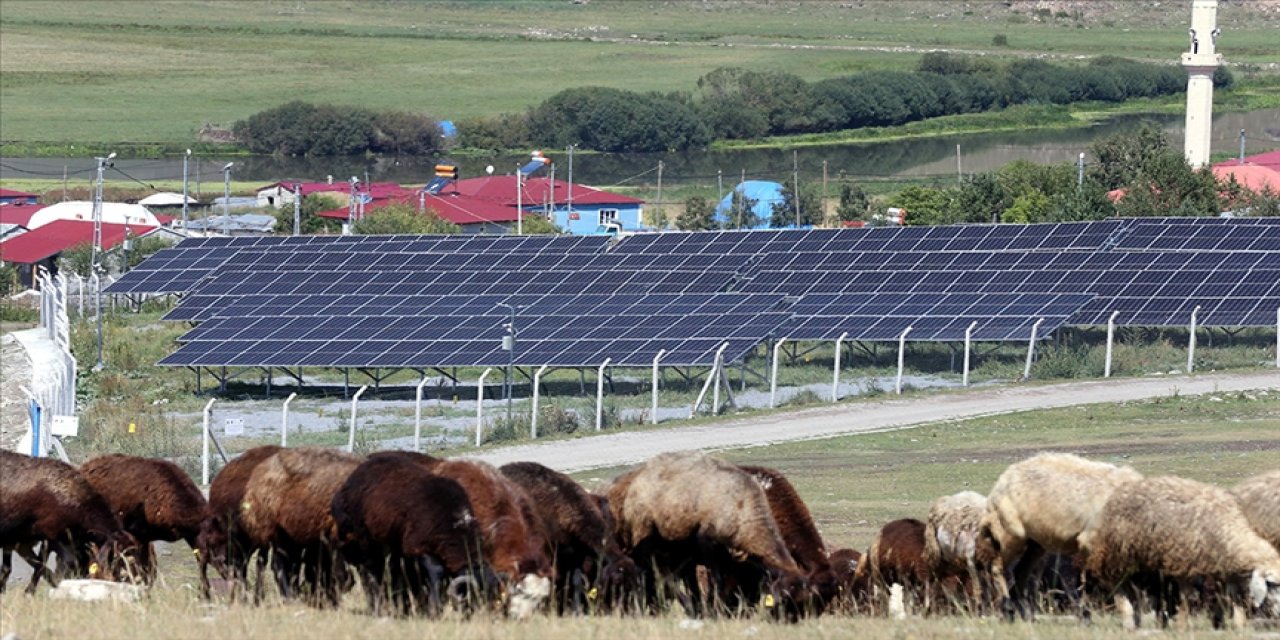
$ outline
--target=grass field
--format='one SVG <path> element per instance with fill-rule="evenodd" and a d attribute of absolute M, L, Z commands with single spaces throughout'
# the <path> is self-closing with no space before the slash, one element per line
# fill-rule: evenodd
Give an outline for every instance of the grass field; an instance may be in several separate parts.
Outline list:
<path fill-rule="evenodd" d="M 701 75 L 725 65 L 791 72 L 813 81 L 869 69 L 911 68 L 925 51 L 942 49 L 1008 56 L 1036 55 L 1068 59 L 1108 51 L 1136 58 L 1172 61 L 1185 47 L 1188 10 L 1152 3 L 1097 1 L 1050 13 L 1031 3 L 864 0 L 860 2 L 631 2 L 598 0 L 580 5 L 558 0 L 363 3 L 332 1 L 197 2 L 6 0 L 0 18 L 0 99 L 4 104 L 0 140 L 11 142 L 186 142 L 204 122 L 225 124 L 292 99 L 418 110 L 446 119 L 519 111 L 567 87 L 601 85 L 644 91 L 690 91 Z M 1275 60 L 1274 32 L 1280 25 L 1278 13 L 1232 3 L 1219 9 L 1220 47 L 1231 61 L 1266 71 Z M 1009 46 L 993 46 L 995 35 L 1006 35 Z"/>
<path fill-rule="evenodd" d="M 1128 464 L 1150 475 L 1171 473 L 1227 486 L 1280 460 L 1280 394 L 1273 392 L 1226 394 L 1032 412 L 921 427 L 894 432 L 765 447 L 727 454 L 732 460 L 772 466 L 785 472 L 806 500 L 824 536 L 834 545 L 866 548 L 874 531 L 888 519 L 923 516 L 934 497 L 968 488 L 984 493 L 1005 465 L 1044 449 L 1077 452 L 1098 460 Z M 978 637 L 997 639 L 1035 637 L 1070 638 L 1132 637 L 1113 615 L 1099 616 L 1093 627 L 1085 628 L 1070 620 L 1045 618 L 1009 626 L 996 620 L 947 617 L 898 621 L 832 615 L 790 626 L 758 620 L 705 621 L 700 628 L 683 621 L 678 612 L 651 619 L 559 619 L 542 616 L 523 624 L 485 618 L 466 621 L 450 617 L 439 621 L 372 619 L 364 612 L 362 595 L 352 592 L 336 613 L 274 602 L 260 608 L 201 603 L 195 591 L 194 563 L 183 545 L 173 545 L 162 559 L 163 584 L 137 605 L 68 603 L 10 592 L 0 597 L 0 633 L 16 632 L 20 637 L 131 638 L 205 638 L 214 633 L 226 637 L 479 638 L 522 636 L 528 638 L 780 638 L 812 640 L 836 637 L 909 638 Z M 619 470 L 602 470 L 578 475 L 589 488 Z M 1207 620 L 1197 619 L 1193 630 L 1207 632 Z"/>

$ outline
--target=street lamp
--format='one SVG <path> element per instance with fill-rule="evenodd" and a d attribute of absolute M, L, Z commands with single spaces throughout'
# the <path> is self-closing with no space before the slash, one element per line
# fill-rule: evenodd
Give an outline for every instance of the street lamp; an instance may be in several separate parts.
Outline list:
<path fill-rule="evenodd" d="M 186 152 L 183 158 L 183 191 L 182 214 L 182 225 L 183 233 L 186 234 L 189 214 L 188 177 L 188 165 L 192 152 L 190 149 L 186 149 Z"/>
<path fill-rule="evenodd" d="M 224 176 L 224 201 L 223 205 L 224 215 L 224 227 L 228 236 L 230 236 L 229 197 L 230 199 L 229 190 L 230 175 L 234 162 L 228 162 L 222 169 Z"/>
<path fill-rule="evenodd" d="M 512 414 L 512 401 L 514 381 L 513 375 L 515 350 L 518 333 L 516 326 L 516 314 L 519 309 L 523 309 L 527 305 L 514 305 L 507 303 L 497 303 L 497 307 L 503 307 L 508 310 L 509 320 L 503 326 L 507 333 L 503 337 L 502 348 L 507 351 L 509 356 L 504 384 L 504 392 L 507 402 L 507 423 L 511 424 Z"/>
<path fill-rule="evenodd" d="M 97 167 L 97 179 L 93 205 L 93 221 L 94 225 L 90 267 L 91 273 L 98 273 L 103 271 L 99 263 L 103 249 L 102 244 L 102 229 L 104 186 L 104 172 L 106 167 L 113 166 L 112 160 L 116 157 L 116 153 L 112 152 L 107 157 L 96 157 Z M 101 292 L 101 275 L 99 275 L 95 293 L 96 323 L 96 360 L 93 370 L 98 372 L 104 368 L 103 349 L 102 315 Z"/>

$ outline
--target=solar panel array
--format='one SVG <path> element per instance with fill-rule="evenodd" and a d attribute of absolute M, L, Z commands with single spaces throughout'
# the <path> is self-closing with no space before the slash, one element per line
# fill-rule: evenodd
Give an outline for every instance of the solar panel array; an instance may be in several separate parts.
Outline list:
<path fill-rule="evenodd" d="M 1155 219 L 1050 224 L 643 234 L 622 239 L 613 247 L 605 237 L 487 236 L 319 236 L 189 240 L 155 255 L 108 290 L 114 293 L 185 293 L 184 301 L 166 318 L 201 322 L 161 364 L 191 366 L 427 367 L 506 364 L 508 354 L 500 348 L 505 304 L 520 305 L 517 364 L 591 367 L 610 357 L 616 365 L 646 366 L 661 349 L 668 365 L 708 364 L 722 343 L 731 363 L 771 336 L 802 340 L 895 340 L 909 326 L 911 341 L 1002 340 L 1026 340 L 1038 321 L 1038 338 L 1065 324 L 1103 324 L 1116 311 L 1120 325 L 1186 326 L 1195 307 L 1202 326 L 1272 326 L 1280 299 L 1280 219 Z"/>

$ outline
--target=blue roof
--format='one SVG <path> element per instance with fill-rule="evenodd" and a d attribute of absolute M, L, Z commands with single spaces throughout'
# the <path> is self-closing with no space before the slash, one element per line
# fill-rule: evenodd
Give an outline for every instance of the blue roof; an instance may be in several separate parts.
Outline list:
<path fill-rule="evenodd" d="M 722 225 L 728 222 L 733 214 L 732 208 L 734 198 L 739 194 L 756 201 L 752 210 L 758 219 L 758 223 L 754 228 L 769 228 L 769 221 L 772 215 L 773 205 L 784 201 L 781 184 L 768 181 L 745 181 L 736 186 L 733 191 L 723 197 L 716 208 L 716 218 Z"/>

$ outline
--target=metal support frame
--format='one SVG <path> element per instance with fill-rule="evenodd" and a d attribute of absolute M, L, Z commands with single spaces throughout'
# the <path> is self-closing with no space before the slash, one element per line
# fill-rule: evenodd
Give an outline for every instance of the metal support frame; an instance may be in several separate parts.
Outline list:
<path fill-rule="evenodd" d="M 1191 374 L 1194 370 L 1194 361 L 1196 341 L 1197 316 L 1202 306 L 1197 305 L 1192 311 L 1190 318 L 1188 351 L 1186 373 Z"/>
<path fill-rule="evenodd" d="M 843 341 L 847 338 L 849 332 L 844 332 L 835 340 L 834 351 L 833 380 L 832 385 L 831 400 L 833 403 L 839 401 L 839 392 L 842 346 Z"/>
<path fill-rule="evenodd" d="M 416 386 L 415 395 L 415 412 L 413 452 L 421 452 L 421 412 L 423 392 L 424 387 L 431 379 L 424 375 L 420 383 Z"/>
<path fill-rule="evenodd" d="M 1030 380 L 1030 371 L 1033 361 L 1035 350 L 1035 346 L 1038 336 L 1038 329 L 1045 320 L 1040 317 L 1032 326 L 1027 355 L 1024 367 L 1023 381 Z"/>
<path fill-rule="evenodd" d="M 773 356 L 771 365 L 770 388 L 770 395 L 769 408 L 776 407 L 777 378 L 779 364 L 780 352 L 788 337 L 781 337 L 773 347 Z"/>
<path fill-rule="evenodd" d="M 479 378 L 477 384 L 477 404 L 475 442 L 476 447 L 481 447 L 483 427 L 483 415 L 484 383 L 485 379 L 492 371 L 492 366 L 485 369 Z"/>
<path fill-rule="evenodd" d="M 1120 312 L 1114 311 L 1109 317 L 1107 323 L 1104 371 L 1104 378 L 1109 378 L 1112 372 L 1113 348 L 1115 329 L 1115 321 Z"/>
<path fill-rule="evenodd" d="M 972 333 L 979 322 L 973 320 L 966 329 L 964 339 L 964 350 L 962 380 L 962 386 L 968 386 L 971 361 L 972 342 L 971 339 Z"/>
<path fill-rule="evenodd" d="M 717 349 L 712 366 L 708 373 L 706 381 L 691 408 L 689 417 L 694 418 L 709 388 L 714 385 L 715 389 L 713 397 L 712 415 L 719 415 L 719 395 L 720 379 L 723 368 L 723 351 L 730 345 L 726 341 Z"/>
<path fill-rule="evenodd" d="M 282 409 L 281 438 L 281 447 L 283 448 L 288 446 L 288 426 L 289 406 L 292 400 L 299 395 L 295 392 L 290 394 L 283 404 Z"/>
<path fill-rule="evenodd" d="M 895 393 L 900 396 L 902 392 L 902 381 L 904 369 L 905 355 L 905 343 L 907 335 L 914 329 L 909 325 L 899 337 L 898 344 L 898 358 L 897 375 L 895 385 Z"/>
<path fill-rule="evenodd" d="M 1276 367 L 1280 369 L 1280 307 L 1278 307 L 1276 314 L 1276 326 L 1277 330 L 1276 343 Z"/>
<path fill-rule="evenodd" d="M 203 412 L 202 441 L 202 486 L 207 488 L 210 484 L 210 449 L 209 447 L 211 435 L 210 427 L 211 409 L 217 398 L 211 398 L 204 407 Z"/>
<path fill-rule="evenodd" d="M 652 366 L 651 391 L 651 424 L 658 425 L 659 383 L 659 363 L 661 359 L 668 351 L 664 349 L 660 349 L 653 359 Z"/>
<path fill-rule="evenodd" d="M 349 453 L 354 451 L 358 401 L 363 393 L 368 389 L 368 385 L 364 385 L 353 396 L 351 402 L 351 407 L 349 433 L 348 443 L 346 449 Z"/>
<path fill-rule="evenodd" d="M 595 427 L 596 431 L 602 431 L 603 415 L 603 405 L 604 383 L 605 370 L 611 361 L 611 358 L 606 358 L 604 362 L 598 367 L 596 403 L 596 414 Z"/>
<path fill-rule="evenodd" d="M 533 375 L 532 382 L 531 432 L 531 439 L 536 439 L 538 436 L 539 402 L 540 398 L 540 379 L 548 367 L 545 363 L 539 367 Z"/>

